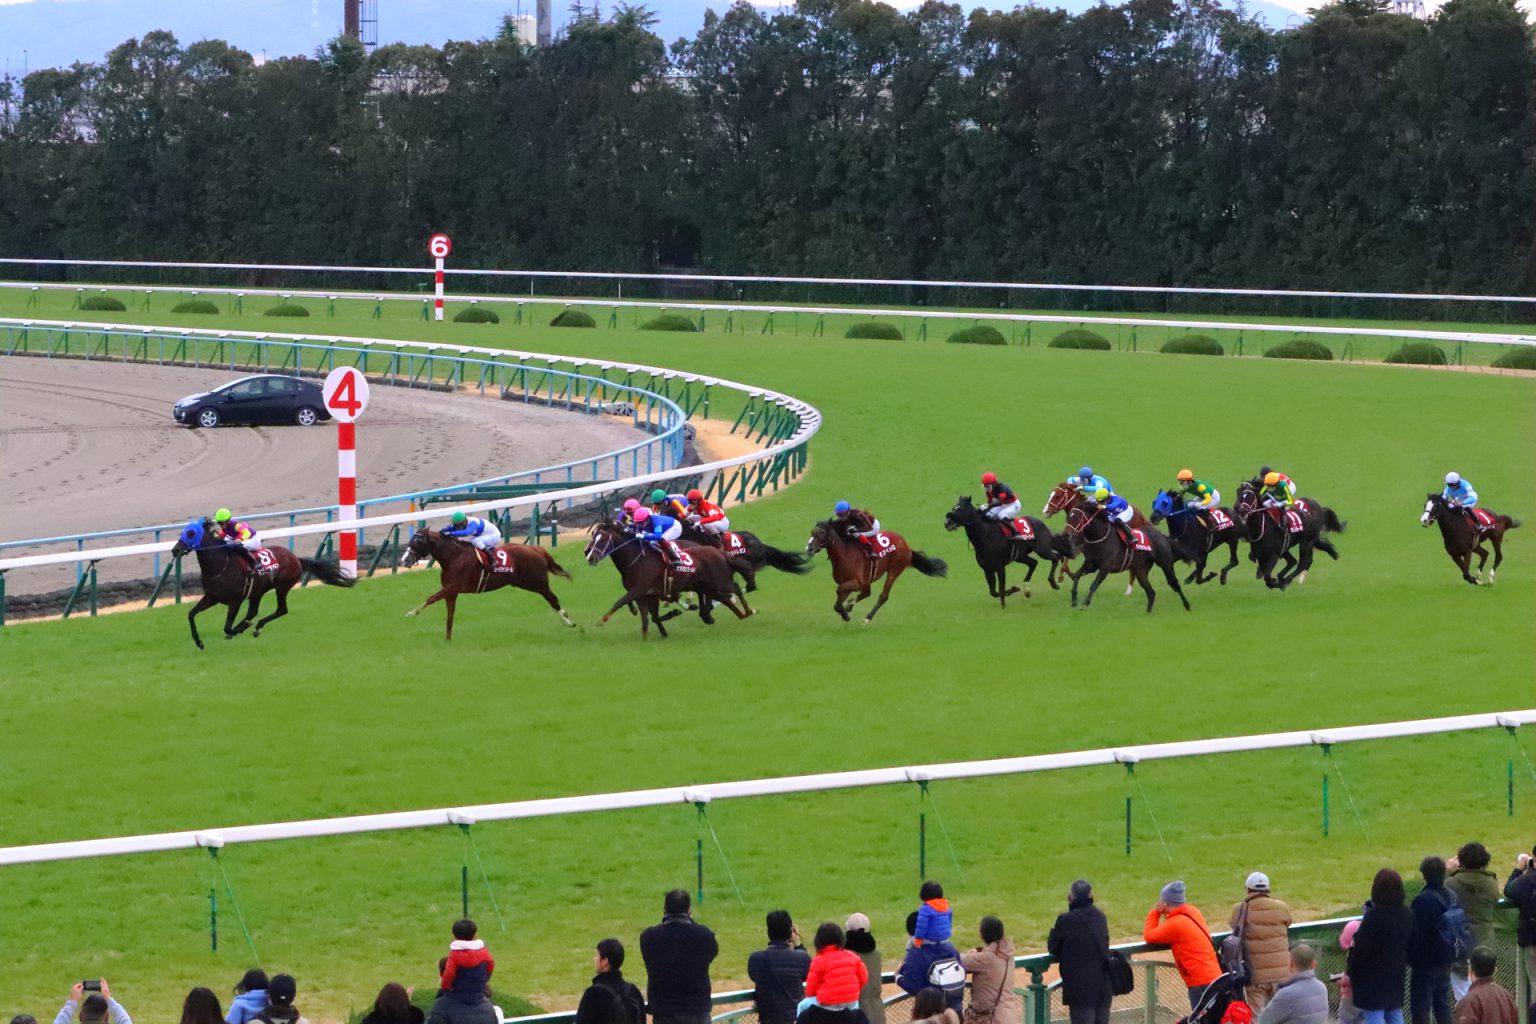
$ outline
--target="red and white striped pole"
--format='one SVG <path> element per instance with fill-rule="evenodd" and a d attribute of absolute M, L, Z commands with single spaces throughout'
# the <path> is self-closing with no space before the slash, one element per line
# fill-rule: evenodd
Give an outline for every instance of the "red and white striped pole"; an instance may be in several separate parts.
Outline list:
<path fill-rule="evenodd" d="M 444 263 L 451 250 L 451 241 L 446 234 L 438 233 L 433 235 L 429 241 L 429 254 L 435 259 L 435 297 L 434 308 L 435 320 L 440 321 L 444 320 Z"/>
<path fill-rule="evenodd" d="M 367 406 L 369 386 L 365 376 L 354 367 L 337 367 L 328 374 L 323 387 L 323 396 L 326 407 L 337 423 L 338 485 L 338 521 L 344 524 L 353 523 L 357 518 L 356 461 L 356 421 Z M 355 529 L 342 529 L 339 534 L 339 560 L 342 574 L 348 578 L 356 579 L 358 537 Z"/>

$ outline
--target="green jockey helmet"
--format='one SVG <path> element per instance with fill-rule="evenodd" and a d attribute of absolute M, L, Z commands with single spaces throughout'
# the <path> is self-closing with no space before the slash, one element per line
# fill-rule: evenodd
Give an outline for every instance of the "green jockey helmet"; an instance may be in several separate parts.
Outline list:
<path fill-rule="evenodd" d="M 452 524 L 456 526 L 464 525 L 467 521 L 467 517 L 465 513 L 461 511 L 457 511 L 452 514 L 451 520 Z"/>
<path fill-rule="evenodd" d="M 230 510 L 226 508 L 219 508 L 214 515 L 214 520 L 221 524 L 227 522 L 232 518 L 232 514 Z"/>
<path fill-rule="evenodd" d="M 662 489 L 659 488 L 652 491 L 650 498 L 653 503 L 657 503 L 664 502 L 667 498 L 667 493 Z"/>

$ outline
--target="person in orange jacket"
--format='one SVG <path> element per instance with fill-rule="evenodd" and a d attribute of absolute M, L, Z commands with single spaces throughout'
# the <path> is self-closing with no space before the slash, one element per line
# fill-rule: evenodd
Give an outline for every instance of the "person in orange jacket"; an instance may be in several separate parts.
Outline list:
<path fill-rule="evenodd" d="M 1177 879 L 1162 888 L 1159 900 L 1148 912 L 1143 931 L 1144 942 L 1170 946 L 1177 969 L 1187 988 L 1191 1007 L 1195 1007 L 1206 988 L 1223 974 L 1216 955 L 1212 937 L 1201 912 L 1188 902 L 1185 883 Z"/>

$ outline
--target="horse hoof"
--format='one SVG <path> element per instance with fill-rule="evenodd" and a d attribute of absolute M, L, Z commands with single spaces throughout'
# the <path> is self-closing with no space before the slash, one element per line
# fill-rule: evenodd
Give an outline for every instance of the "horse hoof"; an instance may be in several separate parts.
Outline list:
<path fill-rule="evenodd" d="M 865 617 L 862 621 L 863 625 L 867 626 L 871 624 L 872 620 L 870 617 Z"/>
<path fill-rule="evenodd" d="M 412 609 L 405 613 L 404 617 L 409 618 L 416 617 L 418 613 L 418 609 Z"/>

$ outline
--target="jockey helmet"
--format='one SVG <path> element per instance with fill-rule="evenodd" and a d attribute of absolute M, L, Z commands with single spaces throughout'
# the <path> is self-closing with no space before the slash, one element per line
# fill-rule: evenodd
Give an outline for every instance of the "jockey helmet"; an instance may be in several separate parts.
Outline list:
<path fill-rule="evenodd" d="M 658 488 L 653 490 L 650 496 L 650 500 L 654 503 L 664 502 L 667 498 L 667 493 L 662 489 Z"/>
<path fill-rule="evenodd" d="M 640 502 L 636 499 L 632 498 L 626 500 L 623 505 L 623 509 L 627 512 L 633 512 L 640 507 Z"/>
<path fill-rule="evenodd" d="M 1107 499 L 1110 495 L 1109 490 L 1103 487 L 1099 487 L 1095 491 L 1093 496 L 1095 500 L 1101 502 Z"/>
<path fill-rule="evenodd" d="M 467 521 L 467 515 L 462 511 L 455 511 L 452 515 L 451 520 L 452 524 L 456 526 L 464 525 Z"/>
<path fill-rule="evenodd" d="M 695 488 L 688 491 L 686 497 L 689 502 L 700 502 L 703 500 L 704 496 L 700 489 Z"/>
<path fill-rule="evenodd" d="M 1178 482 L 1188 482 L 1194 479 L 1192 471 L 1186 468 L 1180 470 L 1177 475 Z"/>
<path fill-rule="evenodd" d="M 981 484 L 990 486 L 997 483 L 997 477 L 995 473 L 989 471 L 984 473 L 981 478 Z"/>
<path fill-rule="evenodd" d="M 1461 482 L 1461 478 L 1458 473 L 1453 471 L 1447 474 L 1445 478 L 1445 484 L 1448 486 L 1458 486 Z"/>
<path fill-rule="evenodd" d="M 1270 466 L 1266 465 L 1262 465 L 1259 469 L 1258 475 L 1261 479 L 1267 477 L 1272 471 Z"/>
<path fill-rule="evenodd" d="M 1274 486 L 1280 483 L 1280 474 L 1272 471 L 1266 474 L 1264 478 L 1264 484 L 1267 486 Z"/>
<path fill-rule="evenodd" d="M 220 508 L 215 512 L 214 517 L 215 522 L 220 523 L 226 523 L 232 518 L 232 514 L 228 508 Z"/>
<path fill-rule="evenodd" d="M 650 519 L 651 513 L 649 509 L 642 506 L 634 510 L 633 519 L 637 524 L 646 522 Z"/>
<path fill-rule="evenodd" d="M 1094 475 L 1092 468 L 1087 466 L 1080 467 L 1079 474 L 1078 474 L 1081 479 L 1090 480 Z"/>
<path fill-rule="evenodd" d="M 851 510 L 851 506 L 849 502 L 845 500 L 839 500 L 834 507 L 834 512 L 839 515 L 847 514 Z"/>

